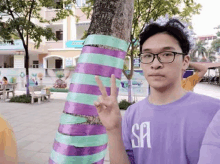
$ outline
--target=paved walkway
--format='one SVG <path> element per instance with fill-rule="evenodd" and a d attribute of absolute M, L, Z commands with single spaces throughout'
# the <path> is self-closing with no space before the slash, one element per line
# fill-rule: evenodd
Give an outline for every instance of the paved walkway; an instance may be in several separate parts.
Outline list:
<path fill-rule="evenodd" d="M 9 121 L 13 128 L 16 136 L 18 147 L 19 164 L 48 164 L 48 161 L 53 144 L 53 141 L 58 128 L 60 117 L 64 108 L 65 101 L 67 94 L 65 93 L 56 93 L 52 95 L 52 102 L 45 102 L 41 104 L 36 103 L 33 105 L 29 104 L 11 103 L 0 101 L 0 113 Z M 218 86 L 201 83 L 196 86 L 194 91 L 197 93 L 203 94 L 220 99 L 220 87 Z M 108 151 L 105 158 L 105 164 L 109 164 L 109 156 Z M 121 99 L 128 98 L 119 96 L 119 102 Z M 138 100 L 145 98 L 143 97 L 139 97 Z M 22 94 L 22 92 L 18 92 L 15 94 Z M 122 111 L 122 115 L 125 113 Z"/>

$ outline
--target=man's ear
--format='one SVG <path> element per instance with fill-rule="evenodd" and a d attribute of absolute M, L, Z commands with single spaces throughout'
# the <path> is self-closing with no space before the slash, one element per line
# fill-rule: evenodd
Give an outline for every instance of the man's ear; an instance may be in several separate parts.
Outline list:
<path fill-rule="evenodd" d="M 186 55 L 183 60 L 183 70 L 186 70 L 189 66 L 190 59 L 189 55 Z"/>

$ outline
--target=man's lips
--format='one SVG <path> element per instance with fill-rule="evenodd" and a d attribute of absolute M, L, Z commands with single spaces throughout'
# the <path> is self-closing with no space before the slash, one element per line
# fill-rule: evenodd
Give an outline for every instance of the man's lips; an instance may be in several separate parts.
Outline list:
<path fill-rule="evenodd" d="M 164 77 L 164 75 L 148 75 L 151 76 L 157 76 Z"/>

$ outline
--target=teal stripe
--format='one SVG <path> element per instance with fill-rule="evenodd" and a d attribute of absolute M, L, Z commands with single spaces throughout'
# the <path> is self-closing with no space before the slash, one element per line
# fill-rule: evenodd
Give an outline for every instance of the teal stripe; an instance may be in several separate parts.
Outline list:
<path fill-rule="evenodd" d="M 129 44 L 129 43 L 124 40 L 111 36 L 105 35 L 100 35 L 92 34 L 94 35 L 89 35 L 86 39 L 84 43 L 84 45 L 103 45 L 116 48 L 124 51 L 127 52 L 127 51 Z"/>
<path fill-rule="evenodd" d="M 125 61 L 119 58 L 114 57 L 101 54 L 88 53 L 84 53 L 82 54 L 81 54 L 79 59 L 77 63 L 89 63 L 101 65 L 113 67 L 120 69 L 123 69 L 124 62 Z"/>
<path fill-rule="evenodd" d="M 107 144 L 108 140 L 108 138 L 107 134 L 96 135 L 84 136 L 72 136 L 64 135 L 58 132 L 57 131 L 56 139 L 58 142 L 68 145 L 70 145 L 78 147 L 87 147 L 100 146 L 106 144 Z"/>
<path fill-rule="evenodd" d="M 61 116 L 60 123 L 61 124 L 76 124 L 83 123 L 87 121 L 87 119 L 77 116 L 75 116 L 68 114 L 63 113 Z"/>
<path fill-rule="evenodd" d="M 90 105 L 94 105 L 94 101 L 97 101 L 98 99 L 98 95 L 94 95 L 81 93 L 69 92 L 67 96 L 67 101 L 74 102 L 74 103 L 78 103 Z"/>
<path fill-rule="evenodd" d="M 95 75 L 87 74 L 78 73 L 74 73 L 71 80 L 71 83 L 82 84 L 91 85 L 98 86 L 98 85 L 95 79 Z M 99 78 L 102 82 L 105 87 L 111 87 L 111 78 L 107 77 L 105 77 L 99 76 Z M 119 87 L 120 85 L 120 81 L 122 80 L 116 79 L 116 86 Z"/>
<path fill-rule="evenodd" d="M 91 164 L 96 162 L 99 161 L 105 157 L 106 153 L 107 150 L 105 148 L 105 150 L 100 152 L 96 154 L 84 156 L 67 156 L 60 154 L 57 152 L 53 150 L 52 149 L 51 155 L 52 156 L 50 156 L 53 161 L 58 164 Z"/>

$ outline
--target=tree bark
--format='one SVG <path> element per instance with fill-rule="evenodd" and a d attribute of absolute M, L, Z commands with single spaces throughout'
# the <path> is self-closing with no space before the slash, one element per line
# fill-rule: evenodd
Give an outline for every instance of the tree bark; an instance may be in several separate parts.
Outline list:
<path fill-rule="evenodd" d="M 71 98 L 71 101 L 67 95 L 67 100 L 65 106 L 58 130 L 58 134 L 55 140 L 53 149 L 51 153 L 50 159 L 50 163 L 77 163 L 77 158 L 82 160 L 78 163 L 86 164 L 88 163 L 99 164 L 104 163 L 104 159 L 107 142 L 102 142 L 107 140 L 107 136 L 105 128 L 102 125 L 98 116 L 97 111 L 93 105 L 88 105 L 84 108 L 82 108 L 83 103 L 75 103 L 78 99 L 78 95 L 82 93 L 79 88 L 81 84 L 77 83 L 70 83 L 69 95 L 76 94 L 76 97 Z M 134 0 L 95 0 L 94 8 L 90 26 L 88 32 L 89 36 L 93 34 L 104 35 L 112 36 L 120 39 L 129 42 L 131 33 L 133 14 Z M 111 75 L 106 75 L 106 70 L 98 69 L 104 65 L 106 69 L 110 69 L 120 74 L 120 77 L 116 78 L 116 79 L 120 80 L 123 67 L 116 70 L 116 67 L 106 66 L 103 60 L 103 64 L 94 64 L 94 73 L 80 73 L 84 76 L 89 76 L 93 75 L 90 81 L 94 81 L 94 76 L 97 75 L 101 76 L 110 80 Z M 102 58 L 108 56 L 104 54 L 103 55 L 104 51 L 118 50 L 119 49 L 108 46 L 100 45 L 91 45 L 83 47 L 82 52 L 87 48 L 96 48 L 97 51 L 100 51 L 95 54 L 88 52 L 92 59 L 97 58 L 97 54 L 103 54 Z M 92 68 L 85 67 L 92 63 L 79 63 L 78 61 L 72 80 L 76 79 L 78 73 L 81 71 L 84 72 L 91 71 Z M 83 85 L 82 90 L 86 90 L 86 94 L 90 95 L 92 100 L 92 96 L 100 96 L 94 93 L 100 89 L 97 88 L 93 90 L 94 94 L 90 92 L 92 87 L 98 87 L 93 85 Z M 97 140 L 98 145 L 92 147 L 91 144 L 86 142 L 86 137 L 88 137 L 88 141 L 92 137 L 94 137 L 92 143 L 93 145 Z M 61 159 L 55 158 L 61 154 L 66 156 Z M 77 122 L 77 123 L 68 124 L 64 121 L 68 120 L 72 122 Z M 76 141 L 74 137 L 78 137 L 78 141 L 74 144 L 72 143 Z M 78 119 L 83 119 L 87 121 L 78 122 L 78 121 Z M 78 145 L 81 138 L 83 142 L 80 146 Z M 98 158 L 91 158 L 92 155 L 96 156 Z M 84 64 L 83 65 L 80 70 L 80 64 Z M 63 147 L 62 143 L 67 143 Z M 126 49 L 126 53 L 124 50 L 123 54 L 126 54 L 127 50 Z M 68 143 L 71 139 L 72 144 Z M 87 114 L 78 114 L 83 112 Z M 97 130 L 91 130 L 91 127 Z M 80 59 L 84 56 L 81 54 Z M 102 137 L 101 141 L 98 137 Z M 62 140 L 59 138 L 66 138 Z M 102 132 L 100 135 L 100 130 Z M 105 50 L 101 52 L 101 50 Z M 82 81 L 83 84 L 83 78 Z"/>
<path fill-rule="evenodd" d="M 25 63 L 26 77 L 26 94 L 28 97 L 29 93 L 29 55 L 28 48 L 29 47 L 25 46 Z"/>

